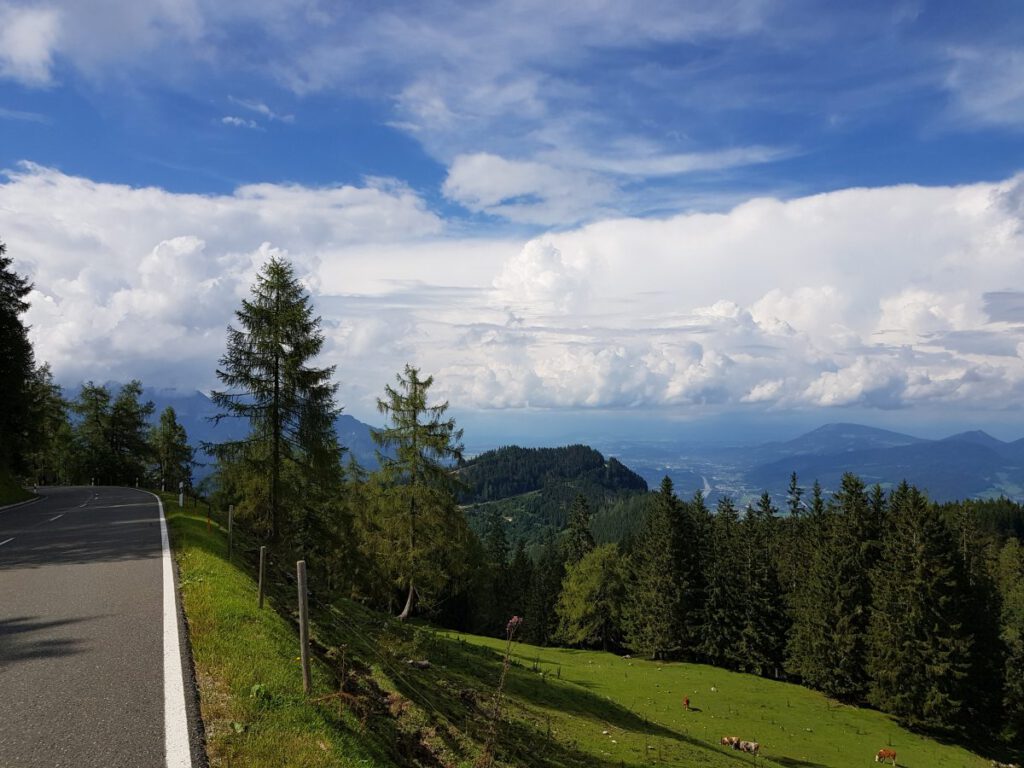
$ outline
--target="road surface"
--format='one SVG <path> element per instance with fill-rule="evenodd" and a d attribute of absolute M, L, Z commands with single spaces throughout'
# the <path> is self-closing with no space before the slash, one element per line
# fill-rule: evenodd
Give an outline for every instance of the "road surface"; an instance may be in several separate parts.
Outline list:
<path fill-rule="evenodd" d="M 182 733 L 177 722 L 182 704 L 181 659 L 172 587 L 165 596 L 165 580 L 170 572 L 162 548 L 160 513 L 155 497 L 140 490 L 107 487 L 42 488 L 43 500 L 0 511 L 0 765 L 4 768 L 92 768 L 164 768 L 190 765 L 188 735 L 185 731 L 184 755 L 171 732 Z M 172 671 L 177 664 L 177 692 Z"/>

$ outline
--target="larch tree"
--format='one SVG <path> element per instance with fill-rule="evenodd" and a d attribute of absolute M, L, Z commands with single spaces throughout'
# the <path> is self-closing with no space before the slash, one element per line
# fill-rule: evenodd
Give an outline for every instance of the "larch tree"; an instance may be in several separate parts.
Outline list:
<path fill-rule="evenodd" d="M 32 401 L 34 433 L 31 443 L 32 449 L 29 458 L 30 474 L 41 484 L 72 482 L 73 433 L 68 414 L 68 402 L 64 399 L 60 386 L 53 381 L 52 373 L 48 364 L 43 364 L 35 370 L 32 382 Z"/>
<path fill-rule="evenodd" d="M 215 374 L 226 389 L 211 392 L 211 399 L 221 410 L 214 421 L 229 417 L 247 419 L 251 430 L 245 439 L 205 445 L 218 459 L 235 465 L 235 478 L 240 478 L 241 509 L 263 520 L 269 540 L 278 540 L 284 531 L 288 514 L 310 490 L 340 487 L 341 455 L 333 422 L 341 410 L 336 404 L 337 384 L 332 382 L 335 367 L 317 367 L 311 364 L 320 353 L 324 342 L 320 317 L 315 315 L 309 296 L 288 261 L 275 255 L 261 268 L 249 295 L 235 313 L 237 326 L 228 326 L 227 349 Z"/>
<path fill-rule="evenodd" d="M 150 438 L 151 454 L 154 462 L 153 473 L 162 490 L 166 488 L 176 489 L 179 482 L 191 483 L 194 458 L 194 451 L 189 444 L 185 428 L 177 419 L 176 412 L 172 406 L 167 406 L 160 414 L 159 423 L 151 429 Z"/>
<path fill-rule="evenodd" d="M 386 386 L 384 398 L 378 398 L 378 409 L 387 419 L 388 425 L 371 433 L 380 450 L 381 475 L 396 503 L 392 546 L 398 553 L 400 586 L 406 591 L 406 601 L 399 618 L 404 620 L 412 614 L 417 594 L 417 585 L 422 580 L 437 580 L 438 560 L 432 556 L 453 543 L 450 537 L 465 527 L 464 519 L 455 502 L 454 491 L 457 485 L 452 469 L 462 458 L 462 430 L 457 427 L 454 419 L 447 416 L 448 402 L 430 405 L 428 395 L 434 377 L 421 378 L 419 369 L 407 364 L 403 373 L 396 374 L 396 386 Z"/>
<path fill-rule="evenodd" d="M 109 444 L 114 468 L 112 481 L 124 485 L 130 485 L 143 476 L 150 456 L 150 445 L 148 441 L 149 419 L 155 409 L 151 401 L 141 402 L 142 386 L 140 381 L 132 380 L 121 388 L 111 404 L 109 422 Z"/>
<path fill-rule="evenodd" d="M 113 482 L 115 463 L 110 441 L 112 397 L 110 391 L 104 386 L 89 381 L 84 383 L 77 397 L 70 405 L 72 411 L 79 417 L 75 427 L 76 458 L 73 474 L 83 482 Z"/>
<path fill-rule="evenodd" d="M 615 544 L 606 544 L 592 550 L 576 563 L 568 566 L 556 609 L 559 619 L 558 636 L 567 644 L 599 647 L 606 650 L 619 641 L 621 624 L 621 609 L 624 598 L 624 583 L 618 551 Z"/>

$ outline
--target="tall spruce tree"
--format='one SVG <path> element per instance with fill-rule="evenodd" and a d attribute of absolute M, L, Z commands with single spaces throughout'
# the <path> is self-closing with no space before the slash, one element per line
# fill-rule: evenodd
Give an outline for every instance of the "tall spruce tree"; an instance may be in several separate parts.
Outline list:
<path fill-rule="evenodd" d="M 403 373 L 396 376 L 397 387 L 387 386 L 384 398 L 378 399 L 378 409 L 389 421 L 386 428 L 372 432 L 374 440 L 381 449 L 391 453 L 379 452 L 381 474 L 396 503 L 397 523 L 393 544 L 402 552 L 400 580 L 406 591 L 406 602 L 398 618 L 405 619 L 411 615 L 416 598 L 418 581 L 422 584 L 432 572 L 436 577 L 439 561 L 431 556 L 448 545 L 455 528 L 465 527 L 464 517 L 455 504 L 454 492 L 457 483 L 451 470 L 462 458 L 462 430 L 457 428 L 454 419 L 447 417 L 448 402 L 429 406 L 428 395 L 434 377 L 421 378 L 419 369 L 407 364 Z"/>
<path fill-rule="evenodd" d="M 276 540 L 284 534 L 288 519 L 305 517 L 299 502 L 309 489 L 337 488 L 340 482 L 340 451 L 333 423 L 340 411 L 335 402 L 337 385 L 331 382 L 335 367 L 315 367 L 310 364 L 320 352 L 324 342 L 320 318 L 314 314 L 310 299 L 287 260 L 274 256 L 263 266 L 241 308 L 235 312 L 238 327 L 228 326 L 227 349 L 215 373 L 226 389 L 213 391 L 210 398 L 221 410 L 215 420 L 230 417 L 246 419 L 251 429 L 247 438 L 206 445 L 221 460 L 238 465 L 240 510 L 263 522 L 269 540 Z"/>
<path fill-rule="evenodd" d="M 1024 545 L 1017 538 L 1008 538 L 1000 549 L 994 569 L 1001 599 L 1001 639 L 1004 644 L 1003 662 L 1004 676 L 1002 688 L 1003 720 L 1004 734 L 1009 741 L 1024 746 Z"/>
<path fill-rule="evenodd" d="M 681 642 L 684 656 L 693 660 L 700 660 L 703 630 L 706 620 L 708 585 L 712 547 L 713 516 L 706 503 L 702 489 L 698 489 L 688 503 L 683 504 L 683 516 L 685 523 L 682 529 L 682 541 L 676 546 L 681 558 L 679 566 L 682 576 L 682 604 L 681 608 L 682 638 Z"/>
<path fill-rule="evenodd" d="M 487 515 L 482 543 L 483 547 L 486 585 L 488 597 L 484 620 L 488 633 L 503 631 L 510 616 L 509 605 L 512 593 L 509 575 L 509 550 L 505 527 L 505 522 L 500 512 L 492 508 Z"/>
<path fill-rule="evenodd" d="M 554 638 L 558 625 L 556 607 L 565 573 L 565 556 L 564 551 L 554 533 L 548 530 L 542 544 L 539 557 L 533 569 L 529 592 L 527 596 L 525 610 L 524 636 L 529 642 L 539 645 L 549 645 Z"/>
<path fill-rule="evenodd" d="M 707 574 L 707 590 L 703 624 L 701 630 L 701 653 L 710 663 L 734 669 L 738 668 L 742 660 L 740 654 L 743 623 L 743 571 L 741 565 L 742 543 L 738 514 L 734 503 L 729 497 L 723 497 L 718 501 L 717 510 L 712 523 L 710 551 Z"/>
<path fill-rule="evenodd" d="M 32 429 L 31 386 L 34 369 L 34 356 L 27 329 L 20 317 L 30 308 L 26 298 L 32 287 L 28 280 L 15 272 L 12 267 L 13 260 L 6 255 L 6 246 L 0 241 L 0 394 L 0 470 L 6 469 L 21 473 L 27 469 L 27 454 L 31 448 L 30 433 Z"/>
<path fill-rule="evenodd" d="M 744 577 L 744 597 L 742 605 L 743 624 L 740 647 L 741 669 L 762 676 L 778 676 L 783 663 L 785 640 L 788 624 L 775 565 L 775 528 L 777 521 L 775 509 L 768 493 L 764 491 L 755 507 L 749 507 L 742 524 L 742 545 L 740 554 Z"/>
<path fill-rule="evenodd" d="M 877 566 L 873 571 L 874 597 L 871 613 L 868 666 L 871 676 L 870 701 L 912 726 L 947 729 L 962 724 L 973 640 L 964 620 L 964 584 L 952 534 L 939 513 L 916 488 L 903 488 L 893 496 L 892 525 Z"/>
<path fill-rule="evenodd" d="M 524 539 L 520 538 L 518 541 L 509 565 L 507 583 L 508 587 L 509 599 L 507 607 L 509 615 L 525 616 L 528 596 L 531 590 L 533 580 L 534 566 L 527 552 Z"/>
<path fill-rule="evenodd" d="M 575 564 L 595 548 L 595 543 L 591 528 L 591 513 L 586 497 L 582 494 L 577 494 L 570 507 L 567 526 L 565 534 L 565 559 L 567 567 Z"/>
<path fill-rule="evenodd" d="M 955 540 L 958 563 L 963 575 L 963 593 L 958 599 L 963 608 L 963 618 L 973 637 L 964 713 L 964 720 L 972 726 L 973 735 L 984 735 L 995 731 L 991 724 L 1001 721 L 1004 710 L 1003 704 L 1005 647 L 1000 638 L 1001 631 L 1000 616 L 1002 608 L 998 583 L 994 573 L 998 556 L 998 546 L 981 528 L 977 517 L 967 504 L 957 504 L 949 521 Z"/>
<path fill-rule="evenodd" d="M 799 633 L 802 657 L 795 666 L 791 652 L 790 663 L 808 684 L 835 698 L 847 701 L 862 701 L 867 691 L 866 655 L 867 651 L 867 629 L 871 599 L 870 573 L 879 553 L 879 531 L 871 511 L 863 482 L 853 474 L 846 473 L 826 515 L 825 533 L 809 579 L 807 599 L 802 605 L 803 615 L 794 616 L 794 634 Z"/>
<path fill-rule="evenodd" d="M 683 603 L 683 586 L 679 565 L 682 534 L 679 530 L 683 519 L 682 505 L 676 496 L 671 480 L 666 476 L 649 509 L 626 563 L 626 599 L 623 609 L 623 621 L 627 645 L 635 652 L 659 659 L 677 651 L 682 640 L 683 630 L 681 607 Z"/>

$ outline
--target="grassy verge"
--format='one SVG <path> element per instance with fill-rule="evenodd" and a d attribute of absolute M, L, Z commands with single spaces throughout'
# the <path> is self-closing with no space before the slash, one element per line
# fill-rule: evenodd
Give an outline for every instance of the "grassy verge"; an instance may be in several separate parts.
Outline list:
<path fill-rule="evenodd" d="M 0 506 L 3 506 L 27 500 L 32 498 L 32 494 L 24 489 L 18 481 L 11 475 L 6 470 L 0 469 Z"/>
<path fill-rule="evenodd" d="M 218 766 L 406 766 L 471 768 L 479 761 L 490 731 L 494 689 L 500 673 L 504 642 L 401 623 L 350 602 L 312 606 L 312 636 L 317 657 L 312 700 L 302 696 L 292 604 L 296 601 L 289 568 L 275 569 L 268 608 L 258 612 L 252 571 L 254 547 L 239 542 L 234 562 L 227 562 L 225 533 L 216 523 L 207 531 L 205 516 L 191 508 L 179 512 L 175 500 L 167 506 L 199 681 L 212 765 Z M 881 713 L 838 705 L 807 689 L 701 665 L 655 663 L 596 652 L 541 648 L 515 643 L 494 765 L 569 768 L 619 768 L 657 765 L 726 768 L 752 764 L 752 757 L 719 746 L 722 735 L 735 735 L 762 743 L 761 765 L 789 768 L 840 768 L 868 765 L 879 748 L 892 745 L 908 768 L 986 768 L 989 762 L 964 749 L 912 734 Z M 682 696 L 690 697 L 691 711 L 682 712 Z M 423 669 L 408 661 L 428 661 Z"/>
<path fill-rule="evenodd" d="M 180 587 L 188 621 L 211 765 L 259 768 L 349 766 L 392 766 L 393 762 L 376 752 L 360 734 L 361 724 L 347 711 L 307 700 L 302 694 L 297 638 L 293 627 L 272 608 L 257 610 L 255 582 L 245 568 L 227 561 L 225 533 L 217 526 L 208 531 L 204 516 L 190 510 L 178 510 L 176 499 L 167 493 L 164 498 L 173 546 L 180 571 Z M 328 693 L 334 685 L 329 670 L 318 662 L 313 668 L 316 693 Z"/>

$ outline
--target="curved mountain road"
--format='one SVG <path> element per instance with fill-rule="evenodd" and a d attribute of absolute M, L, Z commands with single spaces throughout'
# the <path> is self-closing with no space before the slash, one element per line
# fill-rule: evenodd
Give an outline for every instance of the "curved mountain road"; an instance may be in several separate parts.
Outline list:
<path fill-rule="evenodd" d="M 181 668 L 190 669 L 178 639 L 181 635 L 172 568 L 163 541 L 160 506 L 152 494 L 132 489 L 108 487 L 41 488 L 41 501 L 0 510 L 0 766 L 7 768 L 82 768 L 118 766 L 137 768 L 183 768 L 194 764 L 191 753 L 199 740 L 189 733 Z"/>

